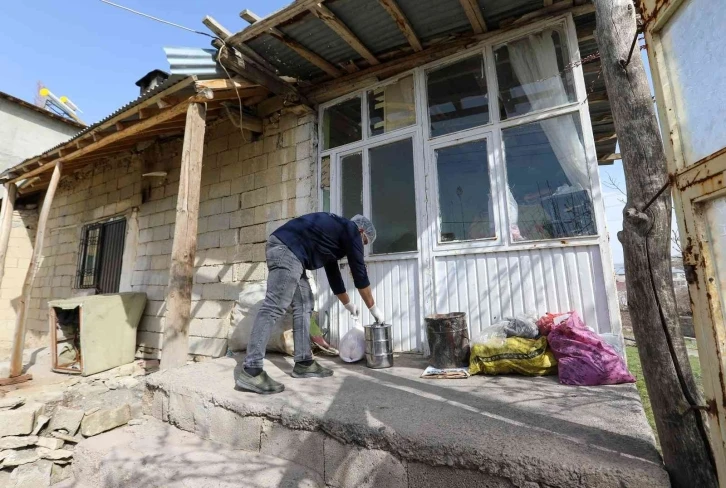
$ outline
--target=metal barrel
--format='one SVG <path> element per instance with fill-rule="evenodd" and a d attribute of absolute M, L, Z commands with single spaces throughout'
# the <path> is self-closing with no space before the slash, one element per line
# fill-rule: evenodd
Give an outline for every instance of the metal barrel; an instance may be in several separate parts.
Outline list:
<path fill-rule="evenodd" d="M 377 369 L 393 367 L 393 360 L 392 329 L 390 324 L 374 324 L 364 326 L 366 363 L 369 368 Z"/>
<path fill-rule="evenodd" d="M 430 364 L 436 368 L 442 369 L 464 367 L 468 365 L 469 357 L 469 340 L 466 313 L 462 312 L 431 315 L 424 318 L 431 355 L 429 359 Z"/>

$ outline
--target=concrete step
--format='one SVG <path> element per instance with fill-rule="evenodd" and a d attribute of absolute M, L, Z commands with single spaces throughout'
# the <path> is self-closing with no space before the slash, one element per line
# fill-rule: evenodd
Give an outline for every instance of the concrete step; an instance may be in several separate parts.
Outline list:
<path fill-rule="evenodd" d="M 241 486 L 255 488 L 315 488 L 324 486 L 322 476 L 291 461 L 259 453 L 235 449 L 202 439 L 191 433 L 185 432 L 155 419 L 149 419 L 143 424 L 114 430 L 82 441 L 75 450 L 73 468 L 74 478 L 56 486 L 56 488 L 90 488 L 94 487 L 115 488 L 234 488 Z"/>
<path fill-rule="evenodd" d="M 272 354 L 264 367 L 271 376 L 287 386 L 282 394 L 263 396 L 235 391 L 233 377 L 238 364 L 234 358 L 224 358 L 157 373 L 147 378 L 146 412 L 179 428 L 230 446 L 293 461 L 320 475 L 329 487 L 421 488 L 483 486 L 501 488 L 585 487 L 652 488 L 670 486 L 634 385 L 594 388 L 561 386 L 555 378 L 493 377 L 476 376 L 465 380 L 427 380 L 419 377 L 427 362 L 418 355 L 397 355 L 395 368 L 379 370 L 324 359 L 320 362 L 336 370 L 333 378 L 298 380 L 289 376 L 292 366 L 290 359 Z"/>

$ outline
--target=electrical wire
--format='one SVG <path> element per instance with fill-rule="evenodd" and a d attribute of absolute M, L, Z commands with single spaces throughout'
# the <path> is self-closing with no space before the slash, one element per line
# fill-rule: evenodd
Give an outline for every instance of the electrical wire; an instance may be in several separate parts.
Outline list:
<path fill-rule="evenodd" d="M 115 7 L 125 10 L 152 20 L 185 30 L 194 33 L 217 39 L 217 37 L 202 31 L 199 31 L 156 17 L 135 10 L 106 0 L 99 0 L 102 2 Z"/>
<path fill-rule="evenodd" d="M 100 0 L 101 2 L 132 13 L 152 20 L 190 32 L 208 37 L 222 42 L 222 46 L 218 51 L 216 61 L 222 68 L 232 83 L 236 93 L 239 104 L 239 125 L 232 119 L 231 114 L 227 106 L 224 106 L 228 116 L 233 125 L 239 128 L 244 142 L 248 142 L 242 127 L 243 109 L 242 99 L 238 88 L 233 78 L 225 66 L 221 63 L 220 59 L 224 49 L 230 48 L 234 51 L 234 47 L 229 45 L 225 40 L 219 37 L 202 31 L 198 31 L 185 26 L 162 19 L 106 0 Z"/>

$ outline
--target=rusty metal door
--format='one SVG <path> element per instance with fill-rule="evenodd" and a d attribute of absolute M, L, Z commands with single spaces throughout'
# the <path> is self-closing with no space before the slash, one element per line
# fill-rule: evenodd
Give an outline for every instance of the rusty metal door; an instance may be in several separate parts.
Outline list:
<path fill-rule="evenodd" d="M 707 402 L 711 441 L 721 487 L 726 485 L 726 120 L 726 64 L 722 60 L 726 45 L 723 27 L 726 23 L 726 10 L 722 2 L 710 0 L 638 0 L 638 6 L 645 25 L 645 33 L 669 171 L 693 313 Z"/>

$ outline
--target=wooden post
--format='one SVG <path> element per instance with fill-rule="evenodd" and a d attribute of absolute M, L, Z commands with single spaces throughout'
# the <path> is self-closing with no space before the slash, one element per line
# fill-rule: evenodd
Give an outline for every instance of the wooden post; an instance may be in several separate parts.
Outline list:
<path fill-rule="evenodd" d="M 12 227 L 12 222 L 17 192 L 17 186 L 12 183 L 5 183 L 6 197 L 3 204 L 0 226 L 0 283 L 1 285 L 4 274 L 6 257 L 8 248 L 9 239 Z"/>
<path fill-rule="evenodd" d="M 26 331 L 26 320 L 31 293 L 36 274 L 42 255 L 45 231 L 48 218 L 61 175 L 62 163 L 56 163 L 42 204 L 37 227 L 33 252 L 17 307 L 17 318 L 13 341 L 9 378 L 19 377 L 22 373 L 22 362 Z"/>
<path fill-rule="evenodd" d="M 161 368 L 166 369 L 185 365 L 188 353 L 188 332 L 191 310 L 191 297 L 196 249 L 203 151 L 205 129 L 206 107 L 201 103 L 193 103 L 188 106 L 183 145 L 175 227 L 172 250 L 169 283 L 166 299 L 167 313 L 164 330 L 164 339 L 162 347 Z"/>
<path fill-rule="evenodd" d="M 597 25 L 596 34 L 606 84 L 623 161 L 627 191 L 627 203 L 624 211 L 623 230 L 618 236 L 623 245 L 629 310 L 666 467 L 674 487 L 717 487 L 717 482 L 702 411 L 703 402 L 695 384 L 678 318 L 672 280 L 670 248 L 671 220 L 671 198 L 666 186 L 669 180 L 665 156 L 648 83 L 638 48 L 629 56 L 636 34 L 636 13 L 632 0 L 595 0 Z"/>

